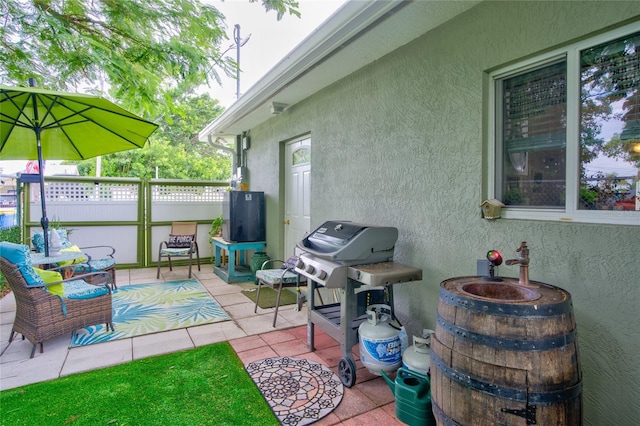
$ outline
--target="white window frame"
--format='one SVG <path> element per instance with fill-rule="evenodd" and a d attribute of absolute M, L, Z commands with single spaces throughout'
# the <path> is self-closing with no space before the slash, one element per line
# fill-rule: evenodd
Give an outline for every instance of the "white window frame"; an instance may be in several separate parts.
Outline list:
<path fill-rule="evenodd" d="M 640 211 L 588 210 L 578 209 L 580 146 L 580 51 L 640 31 L 640 23 L 633 23 L 609 32 L 562 47 L 489 73 L 488 104 L 488 175 L 488 198 L 496 198 L 497 189 L 500 185 L 501 167 L 502 149 L 501 143 L 498 139 L 502 117 L 497 112 L 502 99 L 497 97 L 498 83 L 502 80 L 563 58 L 567 59 L 567 122 L 566 161 L 566 195 L 565 208 L 546 208 L 506 207 L 502 209 L 502 219 L 516 219 L 634 225 L 640 226 Z"/>

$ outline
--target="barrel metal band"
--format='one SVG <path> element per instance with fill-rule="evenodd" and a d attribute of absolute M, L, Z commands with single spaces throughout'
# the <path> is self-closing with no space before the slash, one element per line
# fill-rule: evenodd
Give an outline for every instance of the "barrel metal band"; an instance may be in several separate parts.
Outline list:
<path fill-rule="evenodd" d="M 581 394 L 582 388 L 582 383 L 581 381 L 573 386 L 561 390 L 545 392 L 531 392 L 497 385 L 478 380 L 467 375 L 460 373 L 448 366 L 431 350 L 431 360 L 444 375 L 461 384 L 466 387 L 498 397 L 504 398 L 530 404 L 545 404 L 566 401 L 577 397 Z"/>
<path fill-rule="evenodd" d="M 432 410 L 435 416 L 446 426 L 461 426 L 460 424 L 456 422 L 445 414 L 440 408 L 439 406 L 432 401 Z"/>
<path fill-rule="evenodd" d="M 453 324 L 445 320 L 437 313 L 437 323 L 445 330 L 456 338 L 462 340 L 494 348 L 506 350 L 523 351 L 546 350 L 560 348 L 574 343 L 577 339 L 577 331 L 575 328 L 567 334 L 559 336 L 538 340 L 534 340 L 512 339 L 486 335 L 473 332 Z"/>
<path fill-rule="evenodd" d="M 570 313 L 573 311 L 571 299 L 567 299 L 560 303 L 544 305 L 529 305 L 510 303 L 498 303 L 482 300 L 478 300 L 464 296 L 455 294 L 441 287 L 439 291 L 440 300 L 454 306 L 463 308 L 471 311 L 500 316 L 514 317 L 533 316 L 537 317 L 554 316 Z"/>

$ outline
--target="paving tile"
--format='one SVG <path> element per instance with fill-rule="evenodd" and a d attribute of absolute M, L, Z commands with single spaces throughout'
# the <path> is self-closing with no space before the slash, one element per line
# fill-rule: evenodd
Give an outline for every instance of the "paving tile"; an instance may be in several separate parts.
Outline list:
<path fill-rule="evenodd" d="M 404 425 L 404 423 L 399 421 L 383 409 L 381 408 L 378 408 L 364 413 L 344 421 L 341 424 L 349 426 L 378 426 L 383 425 L 387 426 L 400 425 Z"/>
<path fill-rule="evenodd" d="M 194 348 L 194 344 L 191 339 L 186 329 L 181 329 L 161 333 L 139 336 L 133 338 L 133 359 L 138 359 L 161 354 L 170 353 L 182 350 Z"/>
<path fill-rule="evenodd" d="M 128 338 L 106 343 L 101 343 L 72 348 L 68 354 L 60 375 L 62 376 L 106 367 L 120 364 L 132 361 L 133 357 L 132 346 L 132 339 Z"/>
<path fill-rule="evenodd" d="M 376 376 L 375 379 L 356 383 L 355 387 L 369 397 L 378 407 L 383 406 L 392 402 L 395 400 L 394 394 L 384 379 L 381 377 Z"/>
<path fill-rule="evenodd" d="M 301 311 L 296 311 L 294 306 L 279 307 L 278 316 L 283 318 L 287 320 L 291 325 L 297 326 L 306 325 L 308 321 L 308 314 L 304 306 Z"/>
<path fill-rule="evenodd" d="M 314 346 L 317 350 L 320 349 L 324 349 L 332 347 L 339 346 L 340 343 L 326 333 L 315 333 L 314 338 Z M 304 338 L 305 342 L 306 342 L 306 337 Z"/>
<path fill-rule="evenodd" d="M 369 371 L 366 367 L 359 367 L 358 369 L 357 367 L 357 372 L 356 383 L 360 383 L 375 379 L 381 377 L 376 375 L 375 375 Z M 360 361 L 356 361 L 356 366 L 361 366 L 361 365 Z"/>
<path fill-rule="evenodd" d="M 214 297 L 218 302 L 222 306 L 227 307 L 232 305 L 245 304 L 252 305 L 252 312 L 253 310 L 254 303 L 249 299 L 241 293 L 237 292 L 232 293 L 215 295 Z"/>
<path fill-rule="evenodd" d="M 130 269 L 129 272 L 130 279 L 155 279 L 156 275 L 156 268 L 143 268 L 141 269 Z"/>
<path fill-rule="evenodd" d="M 272 322 L 273 318 L 273 309 L 263 309 L 258 306 L 257 312 L 254 312 L 255 306 L 253 303 L 245 303 L 228 305 L 223 303 L 220 303 L 224 310 L 234 319 L 247 318 L 253 317 L 259 315 L 269 315 Z M 213 298 L 217 299 L 222 296 L 216 296 Z"/>
<path fill-rule="evenodd" d="M 256 335 L 249 336 L 237 339 L 231 340 L 229 342 L 236 352 L 237 353 L 243 352 L 249 350 L 269 346 L 260 336 Z"/>
<path fill-rule="evenodd" d="M 341 351 L 339 346 L 334 346 L 329 348 L 321 349 L 317 349 L 314 351 L 320 358 L 324 360 L 327 366 L 332 367 L 337 366 L 339 361 L 342 357 Z"/>
<path fill-rule="evenodd" d="M 231 321 L 226 321 L 217 323 L 188 328 L 187 331 L 193 342 L 196 347 L 247 336 L 246 333 Z"/>
<path fill-rule="evenodd" d="M 302 340 L 306 341 L 307 339 L 307 329 L 306 325 L 304 326 L 297 326 L 293 328 L 292 328 L 288 331 L 290 332 L 299 339 Z M 316 327 L 317 331 L 318 327 Z"/>
<path fill-rule="evenodd" d="M 273 346 L 274 351 L 280 356 L 289 356 L 294 357 L 301 354 L 308 353 L 309 351 L 308 347 L 302 342 L 298 340 L 289 340 L 291 341 L 282 342 L 278 344 Z"/>
<path fill-rule="evenodd" d="M 395 418 L 397 418 L 396 414 L 395 401 L 394 402 L 387 404 L 382 407 L 388 414 Z"/>
<path fill-rule="evenodd" d="M 260 334 L 272 331 L 278 329 L 286 329 L 292 326 L 285 320 L 279 317 L 275 329 L 272 326 L 274 316 L 266 314 L 264 315 L 259 315 L 251 317 L 234 319 L 241 328 L 248 334 Z"/>
<path fill-rule="evenodd" d="M 241 361 L 246 365 L 247 363 L 259 360 L 278 356 L 272 348 L 268 346 L 264 346 L 259 348 L 253 349 L 238 353 L 237 354 Z"/>
<path fill-rule="evenodd" d="M 261 335 L 261 337 L 267 344 L 272 345 L 296 339 L 296 337 L 291 333 L 289 329 L 287 330 L 278 330 L 266 333 Z"/>
<path fill-rule="evenodd" d="M 242 287 L 234 285 L 229 285 L 225 283 L 220 280 L 206 280 L 201 282 L 204 288 L 214 297 L 219 295 L 228 294 L 238 294 L 242 291 Z"/>
<path fill-rule="evenodd" d="M 44 347 L 44 353 L 39 353 L 39 346 L 33 359 L 29 357 L 33 346 L 29 341 L 18 338 L 11 343 L 4 354 L 2 355 L 0 367 L 0 390 L 9 389 L 33 383 L 54 379 L 58 377 L 65 361 L 70 339 L 70 334 L 46 341 Z"/>
<path fill-rule="evenodd" d="M 0 301 L 0 312 L 4 313 L 9 312 L 15 312 L 16 308 L 16 304 L 14 294 L 12 293 L 8 293 L 8 294 L 1 298 Z"/>
<path fill-rule="evenodd" d="M 345 386 L 343 399 L 340 404 L 333 412 L 343 421 L 375 409 L 377 408 L 374 402 L 359 390 L 355 388 L 346 388 Z"/>
<path fill-rule="evenodd" d="M 341 424 L 341 420 L 333 411 L 326 416 L 316 422 L 313 423 L 314 426 L 331 426 L 339 424 Z M 383 425 L 377 425 L 380 426 L 385 426 Z"/>
<path fill-rule="evenodd" d="M 320 364 L 326 366 L 328 369 L 328 367 L 321 358 L 320 358 L 313 352 L 306 352 L 295 356 L 295 358 L 305 359 L 309 361 L 313 361 Z"/>

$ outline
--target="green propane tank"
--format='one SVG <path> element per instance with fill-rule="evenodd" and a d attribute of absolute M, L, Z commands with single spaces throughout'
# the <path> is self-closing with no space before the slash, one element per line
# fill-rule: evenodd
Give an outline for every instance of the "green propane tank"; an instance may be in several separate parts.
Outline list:
<path fill-rule="evenodd" d="M 265 261 L 270 260 L 270 257 L 265 253 L 261 251 L 257 251 L 259 252 L 254 253 L 250 260 L 250 266 L 251 270 L 255 276 L 256 271 L 261 269 L 262 265 Z M 257 279 L 255 279 L 255 283 L 258 284 Z"/>
<path fill-rule="evenodd" d="M 399 368 L 394 382 L 390 379 L 384 371 L 380 373 L 391 389 L 395 396 L 396 417 L 401 421 L 412 426 L 435 426 L 436 422 L 432 412 L 430 381 L 427 377 L 403 368 Z"/>

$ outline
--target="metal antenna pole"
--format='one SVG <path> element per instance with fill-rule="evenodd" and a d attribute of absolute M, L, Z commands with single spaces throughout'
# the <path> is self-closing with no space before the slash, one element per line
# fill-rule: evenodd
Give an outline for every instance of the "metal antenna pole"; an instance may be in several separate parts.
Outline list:
<path fill-rule="evenodd" d="M 245 45 L 249 41 L 251 34 L 243 40 L 241 39 L 240 30 L 240 25 L 236 24 L 234 27 L 234 39 L 235 45 L 230 46 L 223 54 L 234 47 L 236 48 L 236 63 L 237 67 L 236 74 L 236 99 L 239 99 L 240 95 L 240 51 L 241 47 Z"/>
<path fill-rule="evenodd" d="M 235 24 L 234 29 L 234 39 L 236 46 L 236 54 L 237 58 L 236 61 L 237 65 L 236 74 L 236 99 L 239 99 L 240 95 L 240 55 L 241 45 L 240 28 L 240 24 Z"/>

